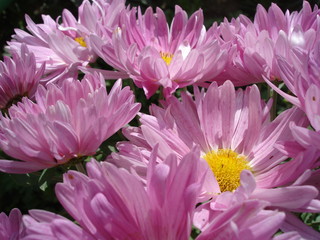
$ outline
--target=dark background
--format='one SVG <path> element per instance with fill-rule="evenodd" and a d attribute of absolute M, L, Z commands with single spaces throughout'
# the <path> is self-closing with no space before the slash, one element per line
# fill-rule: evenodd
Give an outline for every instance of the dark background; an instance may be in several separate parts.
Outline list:
<path fill-rule="evenodd" d="M 0 172 L 0 212 L 3 211 L 7 213 L 14 207 L 19 207 L 24 214 L 29 209 L 45 209 L 59 213 L 61 208 L 54 194 L 54 185 L 49 183 L 45 193 L 39 188 L 45 181 L 36 174 L 24 175 L 11 175 Z M 26 13 L 37 23 L 42 23 L 41 14 L 48 14 L 55 20 L 61 13 L 64 8 L 69 9 L 75 16 L 77 11 L 77 7 L 81 4 L 82 0 L 46 0 L 42 1 L 36 0 L 0 0 L 0 49 L 2 50 L 6 43 L 14 32 L 13 29 L 18 28 L 25 29 L 25 22 L 24 17 Z M 166 12 L 168 19 L 172 18 L 174 11 L 174 6 L 179 5 L 190 14 L 200 8 L 204 10 L 205 22 L 207 27 L 211 25 L 213 21 L 221 21 L 225 16 L 229 19 L 240 14 L 244 14 L 253 19 L 258 2 L 267 8 L 271 5 L 271 1 L 263 0 L 265 1 L 247 0 L 243 1 L 235 0 L 214 0 L 210 1 L 198 0 L 180 0 L 176 1 L 162 0 L 155 1 L 149 0 L 131 0 L 126 3 L 135 6 L 139 5 L 144 9 L 149 6 L 162 8 Z M 301 9 L 303 1 L 274 1 L 284 10 L 288 9 L 291 11 Z M 49 170 L 46 174 L 46 178 L 54 178 L 57 174 L 56 170 Z M 320 1 L 309 1 L 312 6 L 320 3 Z"/>
<path fill-rule="evenodd" d="M 25 25 L 24 15 L 27 14 L 37 23 L 42 23 L 41 14 L 47 14 L 56 19 L 61 13 L 62 9 L 66 8 L 76 15 L 77 7 L 81 4 L 82 0 L 45 0 L 41 1 L 37 0 L 0 0 L 0 44 L 1 50 L 13 33 L 13 28 L 19 28 L 23 29 Z M 203 9 L 207 26 L 211 25 L 213 21 L 219 21 L 226 17 L 229 19 L 237 16 L 242 13 L 252 18 L 254 16 L 256 5 L 259 3 L 266 7 L 269 7 L 272 1 L 267 0 L 247 0 L 243 1 L 235 0 L 180 0 L 176 1 L 164 0 L 131 0 L 126 3 L 134 6 L 138 5 L 144 8 L 149 6 L 162 8 L 166 13 L 169 18 L 173 16 L 175 5 L 179 5 L 190 14 L 200 8 Z M 291 11 L 300 9 L 302 5 L 303 0 L 284 1 L 273 1 L 279 5 L 283 10 L 288 9 Z M 320 3 L 320 0 L 313 0 L 308 2 L 310 2 L 312 6 Z"/>

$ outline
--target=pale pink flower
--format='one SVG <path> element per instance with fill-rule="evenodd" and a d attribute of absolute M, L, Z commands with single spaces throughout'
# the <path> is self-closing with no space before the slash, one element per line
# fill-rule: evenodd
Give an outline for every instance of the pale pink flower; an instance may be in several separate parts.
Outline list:
<path fill-rule="evenodd" d="M 35 96 L 36 103 L 26 98 L 22 98 L 22 103 L 11 107 L 9 110 L 10 117 L 1 116 L 0 127 L 0 145 L 2 150 L 9 155 L 20 161 L 0 160 L 0 167 L 1 171 L 16 173 L 25 173 L 47 168 L 66 163 L 71 160 L 94 154 L 102 142 L 108 138 L 135 117 L 140 108 L 140 103 L 134 103 L 134 96 L 128 86 L 122 89 L 120 78 L 114 85 L 109 94 L 106 91 L 103 77 L 97 75 L 86 75 L 81 82 L 77 80 L 63 82 L 62 88 L 53 84 L 49 84 L 47 90 L 42 86 L 40 86 Z"/>
<path fill-rule="evenodd" d="M 310 116 L 308 120 L 313 121 L 311 116 L 317 108 L 311 106 L 317 104 L 318 98 L 317 100 L 318 95 L 317 95 L 320 88 L 320 43 L 318 42 L 315 46 L 311 52 L 306 52 L 296 48 L 291 50 L 292 56 L 294 56 L 295 61 L 291 62 L 287 62 L 286 59 L 279 56 L 277 59 L 277 63 L 279 68 L 280 77 L 293 95 L 293 96 L 286 93 L 281 90 L 274 85 L 266 77 L 265 79 L 270 86 L 282 96 L 295 105 L 299 107 L 306 112 L 306 114 Z"/>
<path fill-rule="evenodd" d="M 269 203 L 269 210 L 274 209 L 283 210 L 286 214 L 284 221 L 279 227 L 283 232 L 297 231 L 297 234 L 303 236 L 312 235 L 314 240 L 319 238 L 319 233 L 313 230 L 308 226 L 298 220 L 294 220 L 290 214 L 289 211 L 302 212 L 319 212 L 320 202 L 314 198 L 317 196 L 317 192 L 314 187 L 305 185 L 303 186 L 300 185 L 301 178 L 305 178 L 307 174 L 302 174 L 303 176 L 290 186 L 271 189 L 260 189 L 256 188 L 255 181 L 253 175 L 245 169 L 241 174 L 241 186 L 232 193 L 230 192 L 225 192 L 215 198 L 215 200 L 202 205 L 197 209 L 197 213 L 195 214 L 194 223 L 200 230 L 207 229 L 210 224 L 210 216 L 215 214 L 216 211 L 226 211 L 238 204 L 247 202 L 250 199 L 263 200 Z"/>
<path fill-rule="evenodd" d="M 117 15 L 120 9 L 125 7 L 124 1 L 105 1 L 101 0 L 91 3 L 85 0 L 79 8 L 79 19 L 77 20 L 69 11 L 65 9 L 62 14 L 61 20 L 61 24 L 58 24 L 60 16 L 56 21 L 47 15 L 42 15 L 43 23 L 38 25 L 32 21 L 29 16 L 26 16 L 27 29 L 30 33 L 19 29 L 15 29 L 15 34 L 12 39 L 8 44 L 9 50 L 18 50 L 23 42 L 34 53 L 38 65 L 46 64 L 46 78 L 41 82 L 58 82 L 70 77 L 76 78 L 78 73 L 78 67 L 82 66 L 85 67 L 91 62 L 95 62 L 96 56 L 92 50 L 89 41 L 89 35 L 93 33 L 105 36 L 102 32 L 106 32 L 108 28 L 112 33 L 112 27 L 117 25 Z M 104 29 L 97 25 L 99 21 L 104 24 Z"/>
<path fill-rule="evenodd" d="M 261 5 L 258 5 L 255 17 L 253 22 L 245 16 L 241 14 L 238 18 L 233 19 L 229 22 L 226 20 L 220 24 L 219 31 L 221 38 L 221 43 L 226 44 L 230 44 L 229 49 L 229 60 L 224 73 L 215 79 L 220 83 L 224 82 L 227 78 L 233 82 L 235 86 L 241 86 L 264 81 L 262 76 L 265 76 L 272 80 L 281 80 L 276 57 L 281 56 L 288 62 L 294 62 L 295 60 L 290 51 L 291 48 L 296 48 L 306 52 L 309 52 L 313 50 L 320 33 L 319 29 L 320 25 L 319 18 L 320 12 L 316 5 L 313 11 L 308 2 L 304 1 L 302 10 L 299 12 L 291 12 L 287 11 L 284 13 L 276 4 L 272 4 L 267 12 Z"/>
<path fill-rule="evenodd" d="M 17 209 L 13 209 L 8 216 L 4 213 L 0 213 L 0 239 L 3 240 L 20 240 L 25 234 L 25 228 L 22 222 L 22 217 L 21 212 Z"/>
<path fill-rule="evenodd" d="M 71 239 L 91 240 L 95 240 L 95 238 L 76 224 L 68 219 L 56 214 L 47 211 L 39 210 L 30 210 L 28 215 L 23 215 L 23 220 L 26 229 L 26 233 L 23 240 L 48 239 L 52 240 Z"/>
<path fill-rule="evenodd" d="M 4 56 L 4 62 L 0 61 L 0 109 L 6 111 L 11 105 L 20 101 L 24 97 L 33 98 L 39 84 L 39 82 L 44 72 L 45 67 L 44 63 L 37 71 L 36 66 L 36 60 L 32 52 L 31 54 L 24 43 L 21 47 L 20 53 L 12 52 L 12 58 Z"/>
<path fill-rule="evenodd" d="M 129 11 L 123 11 L 121 15 L 121 23 L 118 28 L 114 31 L 112 42 L 104 43 L 98 36 L 92 36 L 91 40 L 92 46 L 95 51 L 104 61 L 118 70 L 128 73 L 138 87 L 143 88 L 147 97 L 152 96 L 161 85 L 165 96 L 167 96 L 174 92 L 178 88 L 182 88 L 194 84 L 199 84 L 210 80 L 216 76 L 222 71 L 226 61 L 226 51 L 222 50 L 213 36 L 207 32 L 203 24 L 203 17 L 202 10 L 198 10 L 188 19 L 187 14 L 180 7 L 176 6 L 174 17 L 170 27 L 167 22 L 163 11 L 159 7 L 154 14 L 152 8 L 148 8 L 143 15 L 140 9 L 133 8 Z"/>
<path fill-rule="evenodd" d="M 297 126 L 292 123 L 291 127 L 293 138 L 291 141 L 285 141 L 278 144 L 278 148 L 287 155 L 295 158 L 299 158 L 300 164 L 291 167 L 289 171 L 294 172 L 312 163 L 309 167 L 313 171 L 306 171 L 303 175 L 305 176 L 300 179 L 301 184 L 307 185 L 311 185 L 315 187 L 320 191 L 319 176 L 320 171 L 318 170 L 320 166 L 320 130 L 312 130 L 305 127 Z M 319 115 L 313 115 L 315 120 Z M 317 206 L 312 210 L 316 212 Z M 320 199 L 319 194 L 316 198 Z M 313 203 L 316 204 L 316 202 Z"/>
<path fill-rule="evenodd" d="M 312 52 L 308 53 L 295 49 L 292 52 L 296 60 L 292 63 L 288 63 L 284 58 L 279 58 L 278 61 L 281 77 L 287 87 L 293 95 L 286 93 L 273 84 L 267 79 L 264 80 L 278 93 L 289 101 L 303 110 L 306 114 L 309 120 L 313 130 L 293 125 L 292 128 L 294 139 L 305 149 L 318 149 L 318 158 L 320 155 L 320 59 L 320 43 L 317 43 Z M 297 147 L 288 145 L 287 147 L 292 149 L 288 151 L 294 151 Z"/>
<path fill-rule="evenodd" d="M 320 59 L 320 43 L 318 43 L 313 51 L 308 54 L 298 50 L 293 51 L 297 61 L 291 64 L 286 62 L 285 59 L 279 58 L 278 60 L 281 76 L 284 82 L 293 95 L 293 96 L 286 93 L 278 88 L 266 79 L 267 83 L 282 96 L 295 105 L 301 108 L 306 114 L 314 131 L 296 126 L 292 127 L 296 141 L 297 141 L 305 148 L 313 147 L 320 150 Z"/>
<path fill-rule="evenodd" d="M 305 159 L 300 155 L 290 161 L 284 162 L 289 157 L 275 146 L 279 142 L 293 139 L 289 123 L 294 123 L 299 126 L 305 126 L 307 122 L 303 112 L 297 108 L 290 109 L 282 113 L 273 121 L 269 121 L 269 110 L 270 104 L 266 105 L 261 100 L 258 88 L 255 86 L 249 87 L 244 91 L 240 89 L 236 91 L 231 82 L 228 81 L 219 88 L 214 82 L 206 93 L 195 88 L 194 101 L 189 94 L 182 94 L 182 102 L 173 97 L 164 102 L 164 109 L 153 105 L 151 109 L 152 115 L 141 114 L 141 128 L 130 128 L 124 131 L 124 135 L 131 141 L 118 144 L 119 153 L 113 153 L 109 160 L 116 164 L 129 170 L 144 179 L 148 162 L 148 156 L 155 145 L 159 144 L 159 162 L 172 152 L 182 157 L 195 145 L 199 145 L 202 153 L 202 170 L 206 178 L 203 190 L 203 195 L 215 199 L 223 199 L 218 203 L 222 206 L 228 205 L 223 198 L 232 196 L 235 202 L 249 198 L 267 200 L 273 207 L 299 210 L 308 208 L 309 204 L 313 206 L 318 201 L 311 201 L 319 194 L 315 187 L 309 186 L 292 185 L 305 171 L 313 166 L 315 158 Z M 235 194 L 236 190 L 240 194 Z"/>
<path fill-rule="evenodd" d="M 26 216 L 24 220 L 27 230 L 28 239 L 57 239 L 58 235 L 62 239 L 80 239 L 76 235 L 81 236 L 81 239 L 118 239 L 165 240 L 188 239 L 191 231 L 191 221 L 199 192 L 202 184 L 197 179 L 196 171 L 199 164 L 199 152 L 195 150 L 185 156 L 178 166 L 176 156 L 171 155 L 162 164 L 155 164 L 155 156 L 151 157 L 148 168 L 147 187 L 125 169 L 120 169 L 109 163 L 92 160 L 87 166 L 88 176 L 75 171 L 70 171 L 64 175 L 64 182 L 56 184 L 56 192 L 58 199 L 71 216 L 76 220 L 80 227 L 70 221 L 50 213 L 35 211 L 31 211 L 30 216 Z"/>
<path fill-rule="evenodd" d="M 88 0 L 84 0 L 79 7 L 78 12 L 78 20 L 66 9 L 63 10 L 62 15 L 62 22 L 60 26 L 59 24 L 59 29 L 65 32 L 69 36 L 75 39 L 80 36 L 82 36 L 83 44 L 89 41 L 88 35 L 95 33 L 103 39 L 107 41 L 111 39 L 113 30 L 118 26 L 119 22 L 120 12 L 125 9 L 125 0 L 97 0 L 92 2 L 92 3 Z M 90 47 L 90 44 L 87 45 Z"/>
<path fill-rule="evenodd" d="M 56 185 L 56 193 L 59 200 L 71 216 L 77 221 L 78 225 L 58 215 L 48 212 L 37 210 L 29 211 L 30 216 L 24 216 L 24 223 L 26 227 L 26 236 L 23 240 L 40 239 L 128 239 L 132 240 L 141 239 L 164 240 L 189 239 L 191 228 L 191 220 L 196 210 L 197 197 L 200 192 L 202 181 L 199 181 L 198 170 L 200 165 L 199 156 L 199 150 L 193 149 L 179 161 L 176 156 L 170 155 L 160 163 L 156 163 L 157 157 L 157 148 L 152 152 L 147 172 L 146 185 L 125 170 L 106 162 L 99 163 L 94 160 L 87 164 L 88 177 L 78 172 L 70 171 L 64 175 L 64 182 Z M 210 212 L 208 216 L 209 224 L 196 239 L 269 239 L 281 225 L 285 215 L 279 212 L 264 209 L 268 204 L 262 201 L 250 200 L 237 204 L 225 211 Z M 207 217 L 202 215 L 197 217 Z"/>
<path fill-rule="evenodd" d="M 223 212 L 215 211 L 217 212 L 211 211 L 210 207 L 208 203 L 204 203 L 201 207 L 204 208 L 208 207 L 204 213 L 200 214 L 196 213 L 196 218 L 199 218 L 199 222 L 203 221 L 207 221 L 207 225 L 205 227 L 195 225 L 201 230 L 201 234 L 196 238 L 197 240 L 218 239 L 229 239 L 227 240 L 246 239 L 255 240 L 262 239 L 271 239 L 272 235 L 274 235 L 281 225 L 285 217 L 285 214 L 280 212 L 268 210 L 263 210 L 267 203 L 255 200 L 251 200 L 240 204 L 236 204 L 229 209 Z"/>

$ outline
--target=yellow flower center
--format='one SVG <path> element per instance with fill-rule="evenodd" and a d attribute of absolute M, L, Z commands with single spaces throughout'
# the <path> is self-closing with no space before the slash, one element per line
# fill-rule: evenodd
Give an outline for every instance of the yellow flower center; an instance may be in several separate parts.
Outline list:
<path fill-rule="evenodd" d="M 238 154 L 230 149 L 219 149 L 216 151 L 210 151 L 203 157 L 208 163 L 210 168 L 214 174 L 218 182 L 221 192 L 229 191 L 233 191 L 240 186 L 240 173 L 244 170 L 248 170 L 252 171 L 252 168 L 249 166 L 245 156 Z"/>
<path fill-rule="evenodd" d="M 174 55 L 170 53 L 165 53 L 161 51 L 160 50 L 160 55 L 162 59 L 166 62 L 167 65 L 170 65 L 172 59 Z"/>
<path fill-rule="evenodd" d="M 76 37 L 74 40 L 80 44 L 81 46 L 86 47 L 87 47 L 87 45 L 83 37 Z"/>

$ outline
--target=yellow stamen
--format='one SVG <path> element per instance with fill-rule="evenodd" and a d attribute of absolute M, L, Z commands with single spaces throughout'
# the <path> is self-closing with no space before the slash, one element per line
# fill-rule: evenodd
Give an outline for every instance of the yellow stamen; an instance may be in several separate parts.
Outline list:
<path fill-rule="evenodd" d="M 218 149 L 217 151 L 213 151 L 209 152 L 203 157 L 208 163 L 210 168 L 214 174 L 219 184 L 221 192 L 229 191 L 233 191 L 240 186 L 240 173 L 244 170 L 248 170 L 252 171 L 252 168 L 249 166 L 245 156 L 238 154 L 230 149 Z"/>
<path fill-rule="evenodd" d="M 160 55 L 162 59 L 166 62 L 167 65 L 170 65 L 172 59 L 174 55 L 170 53 L 165 53 L 161 51 L 160 50 Z"/>
<path fill-rule="evenodd" d="M 84 39 L 84 37 L 76 37 L 74 40 L 80 44 L 81 46 L 86 47 L 87 47 L 87 45 Z"/>

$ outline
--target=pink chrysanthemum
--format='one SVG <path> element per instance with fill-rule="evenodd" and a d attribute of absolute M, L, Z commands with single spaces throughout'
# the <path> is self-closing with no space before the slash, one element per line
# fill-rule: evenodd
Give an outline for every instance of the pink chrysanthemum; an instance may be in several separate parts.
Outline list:
<path fill-rule="evenodd" d="M 313 120 L 317 120 L 312 118 L 313 111 L 317 108 L 311 106 L 319 101 L 318 95 L 317 95 L 320 88 L 320 44 L 319 41 L 311 52 L 306 52 L 299 49 L 292 49 L 291 53 L 295 60 L 294 62 L 287 62 L 285 58 L 279 57 L 277 58 L 277 62 L 279 69 L 280 79 L 282 80 L 293 95 L 294 96 L 287 94 L 275 86 L 270 82 L 268 78 L 264 78 L 270 86 L 282 96 L 295 105 L 301 108 L 309 117 L 310 121 L 312 125 Z"/>
<path fill-rule="evenodd" d="M 0 239 L 3 240 L 20 240 L 25 234 L 25 228 L 22 222 L 22 217 L 21 212 L 17 209 L 12 209 L 8 217 L 4 212 L 0 213 Z"/>
<path fill-rule="evenodd" d="M 162 9 L 157 8 L 156 13 L 149 7 L 143 15 L 139 9 L 134 8 L 130 11 L 123 11 L 121 17 L 121 25 L 113 32 L 113 39 L 111 43 L 104 44 L 99 37 L 91 37 L 92 46 L 95 51 L 104 61 L 120 71 L 128 73 L 138 87 L 143 88 L 147 97 L 152 96 L 161 85 L 163 87 L 165 96 L 169 95 L 177 89 L 200 82 L 209 81 L 216 76 L 222 71 L 226 61 L 226 52 L 221 50 L 217 41 L 206 30 L 203 24 L 203 15 L 201 10 L 196 11 L 188 20 L 187 14 L 177 5 L 171 26 L 169 27 Z"/>
<path fill-rule="evenodd" d="M 156 165 L 152 159 L 148 168 L 147 187 L 124 169 L 119 169 L 109 163 L 103 162 L 99 163 L 93 160 L 87 164 L 88 177 L 76 171 L 70 171 L 64 175 L 64 182 L 56 184 L 56 192 L 58 199 L 71 216 L 79 223 L 80 227 L 70 221 L 49 213 L 34 211 L 30 211 L 31 217 L 25 217 L 24 221 L 27 228 L 28 239 L 61 235 L 66 239 L 72 239 L 77 235 L 84 239 L 120 239 L 163 240 L 188 239 L 191 231 L 191 222 L 197 198 L 202 184 L 197 181 L 197 177 L 193 170 L 197 170 L 199 151 L 194 151 L 184 157 L 182 162 L 178 166 L 176 157 L 172 155 L 162 163 Z"/>
<path fill-rule="evenodd" d="M 78 172 L 70 171 L 64 175 L 64 183 L 60 183 L 55 187 L 58 198 L 64 207 L 79 224 L 79 226 L 62 217 L 48 212 L 34 210 L 30 211 L 30 216 L 24 216 L 27 236 L 24 240 L 39 239 L 56 239 L 57 237 L 67 239 L 85 239 L 90 240 L 101 239 L 164 240 L 189 239 L 191 228 L 191 220 L 195 211 L 196 200 L 201 188 L 202 181 L 198 182 L 199 152 L 193 149 L 191 153 L 185 155 L 179 165 L 175 155 L 168 156 L 162 163 L 156 164 L 156 155 L 154 151 L 151 157 L 147 172 L 146 186 L 135 177 L 123 169 L 116 168 L 113 164 L 105 162 L 100 163 L 93 161 L 87 164 L 88 177 Z M 224 212 L 218 211 L 210 217 L 210 226 L 196 239 L 221 239 L 235 237 L 246 239 L 266 239 L 273 235 L 279 227 L 284 218 L 284 213 L 264 209 L 267 203 L 261 201 L 251 200 L 235 205 Z"/>
<path fill-rule="evenodd" d="M 316 5 L 313 12 L 308 1 L 304 1 L 302 10 L 299 12 L 288 12 L 284 13 L 276 4 L 272 4 L 267 12 L 261 5 L 258 5 L 255 17 L 253 22 L 244 15 L 240 15 L 237 19 L 233 19 L 229 23 L 226 19 L 219 27 L 219 31 L 223 44 L 230 44 L 229 53 L 229 60 L 224 73 L 215 79 L 221 83 L 225 81 L 225 79 L 229 79 L 233 82 L 235 86 L 241 86 L 263 81 L 262 74 L 273 80 L 280 79 L 279 70 L 276 57 L 281 56 L 288 62 L 294 62 L 295 60 L 290 52 L 290 48 L 297 48 L 307 52 L 311 52 L 320 36 L 319 35 L 319 19 L 320 12 Z"/>
<path fill-rule="evenodd" d="M 165 240 L 189 239 L 187 234 L 190 232 L 190 225 L 181 227 L 180 222 L 176 222 L 175 225 L 180 227 L 179 231 L 185 234 L 174 234 L 175 229 L 171 228 L 166 232 L 163 230 L 166 224 L 163 225 L 151 226 L 147 219 L 142 219 L 136 234 L 131 234 L 127 228 L 130 225 L 124 221 L 112 221 L 112 218 L 122 217 L 120 214 L 116 216 L 118 209 L 114 209 L 108 203 L 104 210 L 112 213 L 108 216 L 92 216 L 95 214 L 90 214 L 89 220 L 95 225 L 88 226 L 81 224 L 82 228 L 67 219 L 55 214 L 49 212 L 38 210 L 33 210 L 29 211 L 30 216 L 24 216 L 24 222 L 26 226 L 27 233 L 23 240 L 46 239 L 58 240 L 62 238 L 69 239 L 97 240 L 104 239 L 119 239 L 136 240 L 137 236 L 141 239 Z M 236 205 L 227 211 L 218 213 L 212 220 L 207 228 L 195 239 L 199 240 L 214 239 L 247 239 L 253 240 L 269 239 L 280 227 L 284 217 L 284 213 L 268 210 L 263 210 L 265 204 L 256 200 L 252 200 Z M 300 236 L 297 232 L 283 235 L 283 237 Z M 144 224 L 148 225 L 149 231 L 143 234 L 144 227 L 139 229 Z M 104 231 L 101 226 L 96 228 L 99 225 L 105 225 L 106 221 L 108 225 Z M 278 240 L 298 240 L 289 238 L 275 238 Z M 168 219 L 172 218 L 177 210 L 173 210 Z M 138 232 L 141 232 L 145 237 L 138 236 Z M 96 231 L 95 234 L 89 234 L 89 231 Z M 121 230 L 121 236 L 117 238 L 118 234 Z M 108 230 L 113 226 L 114 230 Z M 126 191 L 125 195 L 129 195 Z M 99 220 L 105 222 L 98 222 Z"/>
<path fill-rule="evenodd" d="M 23 240 L 48 239 L 52 240 L 71 239 L 91 240 L 95 240 L 94 238 L 80 227 L 68 219 L 56 214 L 49 212 L 41 210 L 30 210 L 29 212 L 30 216 L 26 215 L 23 216 L 23 221 L 26 227 L 26 233 Z"/>
<path fill-rule="evenodd" d="M 82 42 L 78 38 L 81 34 L 84 42 L 89 42 L 89 35 L 95 33 L 103 39 L 107 41 L 111 39 L 114 28 L 118 26 L 119 22 L 120 12 L 125 9 L 125 0 L 97 0 L 92 2 L 88 0 L 84 0 L 80 6 L 78 10 L 78 20 L 76 20 L 72 14 L 66 9 L 62 12 L 62 23 L 59 27 L 62 31 L 67 31 L 67 34 L 80 43 Z"/>
<path fill-rule="evenodd" d="M 24 31 L 19 29 L 15 29 L 15 34 L 12 39 L 8 44 L 9 50 L 16 50 L 20 48 L 22 43 L 27 44 L 28 48 L 35 54 L 36 60 L 39 65 L 46 63 L 46 71 L 47 77 L 41 81 L 46 82 L 51 81 L 56 82 L 69 77 L 77 78 L 78 66 L 86 66 L 91 62 L 95 61 L 96 57 L 89 43 L 89 35 L 93 33 L 105 36 L 107 31 L 112 32 L 112 28 L 117 25 L 119 9 L 125 8 L 124 1 L 108 1 L 98 0 L 91 4 L 86 0 L 82 4 L 79 8 L 79 20 L 75 19 L 73 15 L 68 10 L 64 9 L 61 19 L 61 24 L 58 23 L 59 17 L 56 22 L 49 15 L 43 15 L 43 24 L 36 24 L 31 20 L 29 16 L 26 16 L 27 28 L 30 33 Z M 98 21 L 102 23 L 104 27 L 103 29 L 98 25 Z"/>
<path fill-rule="evenodd" d="M 21 47 L 19 54 L 15 52 L 12 53 L 12 58 L 5 56 L 3 61 L 0 62 L 0 110 L 5 111 L 13 104 L 20 101 L 24 96 L 29 98 L 33 98 L 39 84 L 39 82 L 44 72 L 45 67 L 44 63 L 37 71 L 36 67 L 36 63 L 34 55 L 30 52 L 24 44 Z"/>
<path fill-rule="evenodd" d="M 274 207 L 290 209 L 301 211 L 318 202 L 312 200 L 317 196 L 318 192 L 313 186 L 291 186 L 313 163 L 313 159 L 305 159 L 302 166 L 302 155 L 289 161 L 284 162 L 288 157 L 275 147 L 277 142 L 292 139 L 289 123 L 294 123 L 299 126 L 305 126 L 307 121 L 302 112 L 297 108 L 293 108 L 284 112 L 273 121 L 268 120 L 269 105 L 265 106 L 261 101 L 259 91 L 256 86 L 249 87 L 244 91 L 240 89 L 236 91 L 230 81 L 219 87 L 214 82 L 206 92 L 200 92 L 195 88 L 195 101 L 188 94 L 183 94 L 181 102 L 173 97 L 164 103 L 164 108 L 154 106 L 150 109 L 153 115 L 142 114 L 140 120 L 142 124 L 140 128 L 130 128 L 123 132 L 130 141 L 118 144 L 119 153 L 114 153 L 109 160 L 118 165 L 137 173 L 144 179 L 148 156 L 155 145 L 159 143 L 160 160 L 172 151 L 179 156 L 184 156 L 195 144 L 200 146 L 202 152 L 203 172 L 206 176 L 204 187 L 204 195 L 213 198 L 213 202 L 218 199 L 215 208 L 225 208 L 232 203 L 248 198 L 267 200 Z M 224 200 L 231 197 L 235 200 Z"/>
<path fill-rule="evenodd" d="M 9 155 L 20 161 L 0 160 L 0 169 L 5 172 L 20 173 L 30 172 L 55 166 L 59 164 L 64 164 L 72 159 L 94 154 L 102 142 L 112 135 L 131 120 L 136 115 L 140 108 L 140 104 L 134 102 L 134 96 L 128 87 L 121 89 L 121 79 L 116 82 L 109 94 L 107 94 L 104 83 L 104 79 L 98 75 L 86 75 L 81 82 L 77 80 L 64 82 L 61 88 L 53 84 L 49 84 L 47 91 L 44 87 L 40 86 L 35 96 L 36 104 L 25 97 L 17 106 L 10 107 L 9 111 L 10 117 L 1 116 L 0 127 L 0 145 L 3 151 Z"/>
<path fill-rule="evenodd" d="M 278 61 L 281 78 L 287 87 L 293 95 L 288 94 L 283 91 L 274 85 L 267 79 L 265 79 L 270 86 L 282 96 L 295 105 L 302 109 L 306 114 L 309 120 L 313 130 L 297 126 L 292 126 L 293 135 L 296 141 L 305 149 L 318 149 L 318 157 L 320 157 L 320 43 L 317 43 L 312 52 L 308 53 L 302 51 L 298 49 L 293 50 L 293 54 L 295 57 L 296 61 L 292 63 L 288 63 L 285 59 L 279 57 Z M 287 151 L 296 152 L 297 146 L 292 143 L 290 147 L 287 143 Z M 317 168 L 320 164 L 319 162 L 318 164 Z"/>
<path fill-rule="evenodd" d="M 198 240 L 217 239 L 248 239 L 252 240 L 265 239 L 270 239 L 279 228 L 286 215 L 280 212 L 268 210 L 263 210 L 267 203 L 255 200 L 251 200 L 240 204 L 237 203 L 224 212 L 217 211 L 215 212 L 209 209 L 206 213 L 199 216 L 195 213 L 196 217 L 200 217 L 203 221 L 203 217 L 207 218 L 208 224 L 204 227 L 195 225 L 200 228 L 202 232 L 196 239 Z"/>

